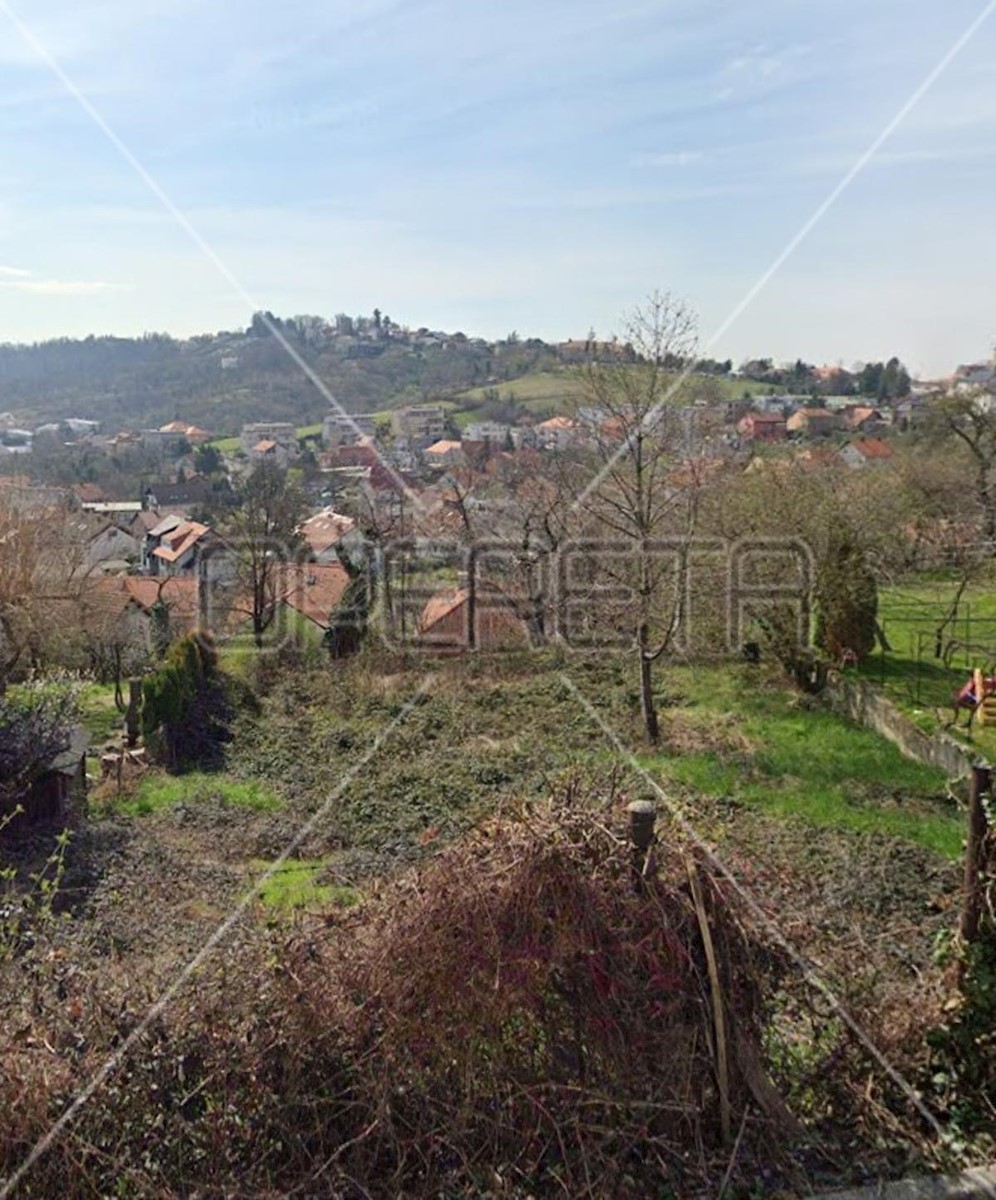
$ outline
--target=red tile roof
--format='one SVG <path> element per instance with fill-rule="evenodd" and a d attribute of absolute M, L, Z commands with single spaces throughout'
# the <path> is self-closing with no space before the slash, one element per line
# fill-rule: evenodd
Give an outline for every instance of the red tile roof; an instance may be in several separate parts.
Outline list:
<path fill-rule="evenodd" d="M 354 520 L 331 509 L 325 509 L 307 520 L 300 527 L 298 531 L 308 545 L 312 553 L 316 555 L 322 554 L 335 545 L 356 526 Z"/>
<path fill-rule="evenodd" d="M 278 582 L 278 588 L 283 602 L 322 628 L 329 627 L 331 614 L 341 600 L 350 582 L 350 574 L 338 563 L 328 564 L 310 564 L 289 566 L 284 569 Z"/>
<path fill-rule="evenodd" d="M 178 561 L 196 542 L 209 532 L 209 527 L 193 521 L 184 521 L 162 537 L 160 544 L 152 553 L 161 560 L 171 563 Z"/>
<path fill-rule="evenodd" d="M 883 440 L 872 438 L 853 440 L 850 445 L 867 459 L 885 459 L 892 456 L 892 450 Z"/>

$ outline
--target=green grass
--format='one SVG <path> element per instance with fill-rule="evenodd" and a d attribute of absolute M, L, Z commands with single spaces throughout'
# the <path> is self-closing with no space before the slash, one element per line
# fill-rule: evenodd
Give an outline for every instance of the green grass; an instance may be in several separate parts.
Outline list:
<path fill-rule="evenodd" d="M 240 439 L 237 435 L 230 437 L 217 439 L 207 444 L 224 454 L 230 454 L 236 452 L 240 447 Z"/>
<path fill-rule="evenodd" d="M 138 816 L 146 815 L 184 803 L 194 804 L 216 798 L 226 805 L 243 807 L 258 811 L 271 811 L 282 807 L 282 799 L 257 780 L 238 780 L 227 776 L 195 773 L 177 776 L 151 775 L 144 777 L 133 792 L 113 801 L 116 810 L 127 815 Z"/>
<path fill-rule="evenodd" d="M 83 723 L 95 745 L 108 741 L 122 730 L 124 716 L 115 705 L 113 684 L 88 683 L 84 686 L 80 695 L 80 704 Z"/>
<path fill-rule="evenodd" d="M 996 667 L 996 587 L 983 580 L 967 589 L 960 603 L 957 620 L 943 632 L 944 647 L 953 644 L 948 667 L 942 657 L 935 657 L 935 631 L 950 607 L 958 581 L 941 573 L 909 583 L 879 590 L 879 618 L 892 651 L 877 651 L 862 667 L 859 674 L 875 684 L 925 732 L 934 733 L 950 722 L 952 693 L 966 684 L 974 667 Z M 996 758 L 996 729 L 975 724 L 969 738 L 962 727 L 954 727 L 949 732 Z"/>
<path fill-rule="evenodd" d="M 358 902 L 360 896 L 353 888 L 318 882 L 326 863 L 320 860 L 288 860 L 280 865 L 259 888 L 260 898 L 265 907 L 284 913 L 295 910 L 328 908 L 334 905 L 350 906 Z M 262 872 L 268 869 L 271 864 L 257 859 L 252 865 L 256 871 Z"/>
<path fill-rule="evenodd" d="M 641 761 L 665 783 L 717 799 L 726 799 L 821 826 L 902 837 L 951 858 L 958 858 L 964 833 L 962 818 L 945 802 L 943 773 L 902 756 L 896 747 L 869 730 L 856 727 L 821 708 L 806 706 L 788 689 L 749 675 L 748 667 L 676 673 L 683 701 L 674 719 L 687 729 L 701 729 L 705 741 L 712 726 L 733 729 L 746 743 L 682 754 L 646 756 Z"/>

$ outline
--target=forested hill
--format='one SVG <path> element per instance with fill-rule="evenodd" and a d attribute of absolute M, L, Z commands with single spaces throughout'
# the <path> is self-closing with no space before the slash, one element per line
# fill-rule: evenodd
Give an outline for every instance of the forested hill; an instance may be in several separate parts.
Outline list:
<path fill-rule="evenodd" d="M 100 337 L 55 340 L 31 345 L 0 345 L 0 412 L 9 411 L 26 425 L 72 417 L 99 419 L 109 428 L 157 426 L 174 419 L 186 420 L 223 435 L 237 431 L 245 421 L 282 418 L 302 425 L 321 418 L 329 404 L 258 314 L 245 331 L 200 335 L 183 341 L 157 333 L 138 338 Z M 316 317 L 281 320 L 268 315 L 293 348 L 349 411 L 372 411 L 476 386 L 507 381 L 530 371 L 548 368 L 560 360 L 556 350 L 535 339 L 524 341 L 514 335 L 496 344 L 464 335 L 403 328 L 376 313 L 373 318 L 338 317 L 332 323 Z"/>

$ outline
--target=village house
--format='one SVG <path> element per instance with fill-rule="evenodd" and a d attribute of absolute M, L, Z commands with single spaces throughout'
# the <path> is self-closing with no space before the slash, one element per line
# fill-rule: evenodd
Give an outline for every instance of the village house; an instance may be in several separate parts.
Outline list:
<path fill-rule="evenodd" d="M 240 447 L 243 453 L 254 461 L 278 461 L 278 465 L 284 466 L 297 456 L 298 450 L 296 430 L 293 424 L 286 422 L 256 422 L 244 425 L 240 437 Z"/>
<path fill-rule="evenodd" d="M 788 433 L 811 437 L 824 437 L 830 435 L 840 428 L 841 421 L 838 414 L 825 408 L 807 408 L 799 408 L 786 419 L 786 429 Z"/>
<path fill-rule="evenodd" d="M 565 416 L 556 415 L 538 424 L 535 428 L 538 446 L 545 450 L 558 451 L 563 451 L 569 448 L 579 439 L 582 431 L 577 421 Z"/>
<path fill-rule="evenodd" d="M 852 405 L 843 410 L 844 419 L 848 429 L 852 432 L 873 433 L 884 429 L 887 424 L 880 410 L 871 406 L 863 405 Z"/>
<path fill-rule="evenodd" d="M 737 430 L 745 439 L 765 443 L 771 443 L 784 440 L 787 436 L 787 427 L 785 418 L 780 413 L 774 412 L 767 413 L 749 412 L 737 423 Z"/>
<path fill-rule="evenodd" d="M 460 586 L 441 589 L 426 604 L 419 618 L 417 629 L 417 645 L 424 650 L 442 654 L 454 654 L 473 649 L 491 651 L 528 648 L 530 642 L 526 624 L 509 603 L 493 590 L 479 583 L 475 599 L 474 632 L 471 638 L 471 594 L 469 588 Z"/>
<path fill-rule="evenodd" d="M 878 438 L 863 438 L 852 440 L 839 450 L 839 457 L 851 468 L 860 469 L 881 464 L 892 458 L 892 451 L 888 444 Z"/>
<path fill-rule="evenodd" d="M 166 517 L 147 534 L 143 551 L 143 566 L 151 575 L 173 575 L 193 573 L 196 569 L 199 557 L 206 552 L 213 538 L 209 527 L 198 522 L 186 520 L 174 514 Z"/>
<path fill-rule="evenodd" d="M 391 417 L 392 429 L 395 437 L 404 439 L 412 448 L 421 449 L 441 439 L 445 431 L 445 413 L 440 405 L 419 405 L 395 410 Z"/>
<path fill-rule="evenodd" d="M 311 562 L 322 564 L 341 562 L 343 555 L 348 556 L 350 548 L 362 541 L 354 520 L 327 507 L 302 523 L 297 532 L 306 544 Z"/>
<path fill-rule="evenodd" d="M 331 448 L 352 445 L 366 438 L 374 438 L 376 431 L 376 423 L 373 417 L 367 414 L 346 414 L 333 411 L 326 415 L 322 423 L 322 440 L 324 445 Z"/>
<path fill-rule="evenodd" d="M 112 641 L 121 646 L 129 646 L 141 653 L 151 652 L 157 638 L 167 641 L 191 632 L 198 627 L 199 601 L 198 580 L 191 576 L 155 578 L 146 576 L 116 576 L 90 579 L 86 583 L 79 598 L 79 620 L 81 628 L 87 636 L 98 641 Z"/>
<path fill-rule="evenodd" d="M 324 563 L 310 563 L 298 565 L 289 565 L 283 568 L 277 584 L 280 605 L 321 633 L 327 632 L 333 626 L 336 611 L 351 581 L 351 576 L 339 561 Z"/>
<path fill-rule="evenodd" d="M 424 455 L 427 466 L 438 469 L 463 465 L 464 461 L 464 451 L 462 443 L 458 441 L 444 439 L 436 442 L 424 450 Z"/>

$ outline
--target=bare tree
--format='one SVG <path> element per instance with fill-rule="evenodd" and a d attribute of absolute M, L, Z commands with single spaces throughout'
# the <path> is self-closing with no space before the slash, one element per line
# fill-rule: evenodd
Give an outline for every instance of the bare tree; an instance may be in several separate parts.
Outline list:
<path fill-rule="evenodd" d="M 575 416 L 591 444 L 596 474 L 576 495 L 575 503 L 618 548 L 619 554 L 602 554 L 592 564 L 595 580 L 600 575 L 625 588 L 631 599 L 615 615 L 630 630 L 638 664 L 642 714 L 647 736 L 655 745 L 660 739 L 660 725 L 654 695 L 652 668 L 673 646 L 683 618 L 683 579 L 687 564 L 687 547 L 696 522 L 698 488 L 676 478 L 676 472 L 689 460 L 686 413 L 679 402 L 684 368 L 695 356 L 696 315 L 681 301 L 666 293 L 656 292 L 627 318 L 619 341 L 632 347 L 638 357 L 635 366 L 603 354 L 581 367 Z M 678 552 L 662 551 L 662 540 L 669 539 Z"/>
<path fill-rule="evenodd" d="M 240 505 L 232 515 L 229 526 L 230 549 L 234 555 L 241 602 L 251 620 L 253 636 L 257 647 L 262 647 L 264 638 L 275 617 L 278 599 L 278 583 L 282 576 L 284 565 L 301 553 L 301 541 L 297 532 L 306 509 L 304 496 L 296 485 L 288 481 L 286 473 L 272 464 L 261 464 L 248 476 L 243 487 Z"/>
<path fill-rule="evenodd" d="M 974 468 L 973 486 L 965 488 L 965 497 L 974 501 L 981 515 L 983 536 L 990 547 L 996 540 L 996 410 L 994 404 L 995 397 L 981 389 L 947 396 L 935 405 L 932 413 L 931 430 L 935 435 L 949 435 L 957 438 L 970 454 Z"/>

